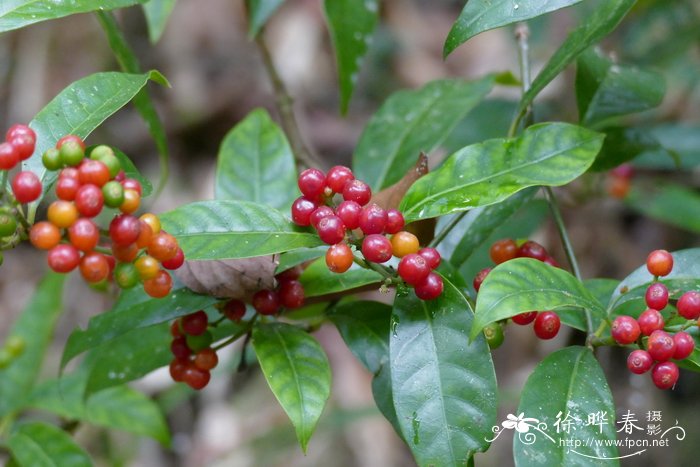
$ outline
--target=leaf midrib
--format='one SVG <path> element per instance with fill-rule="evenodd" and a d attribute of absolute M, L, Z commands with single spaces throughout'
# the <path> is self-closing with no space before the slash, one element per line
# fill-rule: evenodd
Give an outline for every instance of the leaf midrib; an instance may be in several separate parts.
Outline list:
<path fill-rule="evenodd" d="M 306 433 L 305 412 L 303 407 L 305 406 L 303 392 L 300 385 L 298 372 L 293 359 L 286 344 L 286 343 L 277 326 L 271 326 L 273 332 L 278 339 L 284 352 L 285 356 L 294 376 L 294 381 L 300 403 L 299 410 L 299 432 L 303 435 L 300 437 L 304 448 L 306 445 Z"/>

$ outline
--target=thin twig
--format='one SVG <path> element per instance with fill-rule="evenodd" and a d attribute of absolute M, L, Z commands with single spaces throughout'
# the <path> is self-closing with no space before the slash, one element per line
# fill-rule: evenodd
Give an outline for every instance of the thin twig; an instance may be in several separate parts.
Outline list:
<path fill-rule="evenodd" d="M 441 243 L 444 239 L 459 223 L 469 211 L 462 211 L 453 218 L 433 239 L 428 246 L 434 248 Z"/>

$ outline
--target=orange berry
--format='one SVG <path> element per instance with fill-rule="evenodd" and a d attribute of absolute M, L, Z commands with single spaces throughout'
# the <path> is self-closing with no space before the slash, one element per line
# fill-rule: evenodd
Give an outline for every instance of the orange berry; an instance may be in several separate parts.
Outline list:
<path fill-rule="evenodd" d="M 79 215 L 77 208 L 72 201 L 58 200 L 51 203 L 48 208 L 47 215 L 48 221 L 50 222 L 59 228 L 68 228 L 78 219 Z"/>
<path fill-rule="evenodd" d="M 401 258 L 409 254 L 416 253 L 420 247 L 418 238 L 412 233 L 405 231 L 401 231 L 391 236 L 391 242 L 393 254 L 395 256 Z"/>

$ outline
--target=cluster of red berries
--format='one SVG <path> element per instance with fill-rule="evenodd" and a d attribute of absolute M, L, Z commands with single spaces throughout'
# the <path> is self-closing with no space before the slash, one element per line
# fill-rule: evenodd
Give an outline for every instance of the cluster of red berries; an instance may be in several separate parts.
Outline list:
<path fill-rule="evenodd" d="M 666 324 L 661 312 L 669 303 L 669 293 L 667 287 L 657 279 L 669 274 L 673 267 L 673 256 L 665 250 L 655 250 L 649 254 L 646 264 L 649 271 L 654 277 L 655 281 L 646 289 L 645 300 L 648 308 L 636 319 L 626 315 L 617 316 L 612 324 L 611 335 L 616 342 L 621 345 L 637 344 L 640 348 L 631 352 L 627 360 L 627 366 L 632 373 L 643 374 L 652 369 L 652 380 L 659 389 L 668 389 L 673 387 L 679 378 L 679 368 L 671 359 L 679 361 L 689 357 L 695 348 L 695 342 L 692 336 L 683 330 L 671 334 L 664 330 Z M 687 325 L 696 325 L 700 314 L 700 293 L 696 291 L 689 291 L 684 293 L 676 303 L 678 315 L 688 320 Z M 646 344 L 641 336 L 648 336 Z"/>
<path fill-rule="evenodd" d="M 529 240 L 519 244 L 512 239 L 502 239 L 493 243 L 489 250 L 490 259 L 497 265 L 513 259 L 522 257 L 536 259 L 552 266 L 559 267 L 559 265 L 543 246 L 536 242 Z M 544 340 L 553 338 L 558 334 L 561 324 L 559 316 L 552 311 L 530 311 L 513 316 L 510 320 L 519 325 L 528 325 L 534 321 L 534 332 L 537 337 Z M 473 281 L 474 290 L 478 293 L 482 283 L 492 269 L 490 266 L 478 272 Z"/>
<path fill-rule="evenodd" d="M 171 345 L 171 351 L 174 357 L 170 364 L 169 369 L 172 379 L 177 382 L 184 382 L 194 389 L 199 390 L 205 387 L 210 380 L 210 371 L 218 365 L 218 357 L 216 351 L 210 347 L 214 338 L 209 330 L 208 315 L 201 310 L 175 320 L 171 325 L 171 334 L 173 338 Z"/>
<path fill-rule="evenodd" d="M 626 197 L 631 187 L 631 180 L 634 175 L 634 170 L 631 164 L 625 162 L 609 172 L 607 180 L 607 191 L 610 196 L 618 199 L 622 199 Z"/>
<path fill-rule="evenodd" d="M 294 267 L 283 272 L 275 276 L 277 282 L 277 286 L 274 290 L 266 289 L 257 291 L 252 297 L 251 303 L 254 309 L 261 315 L 274 315 L 279 313 L 282 308 L 289 309 L 295 309 L 303 306 L 305 298 L 304 289 L 302 283 L 298 280 L 301 273 L 301 267 Z M 236 321 L 234 310 L 239 308 L 233 308 L 229 310 L 225 307 L 222 311 L 230 319 Z M 243 313 L 245 312 L 245 306 L 242 307 Z"/>
<path fill-rule="evenodd" d="M 119 160 L 110 147 L 104 145 L 96 146 L 86 155 L 84 142 L 76 135 L 67 135 L 60 139 L 54 148 L 48 149 L 42 156 L 43 165 L 49 170 L 60 170 L 55 187 L 57 200 L 48 205 L 47 220 L 36 223 L 30 228 L 29 239 L 36 248 L 48 250 L 47 260 L 50 268 L 58 273 L 67 273 L 78 268 L 87 283 L 97 284 L 112 278 L 122 288 L 131 288 L 141 281 L 146 292 L 152 297 L 161 298 L 170 292 L 172 285 L 171 275 L 164 269 L 178 269 L 184 262 L 184 255 L 175 238 L 161 229 L 160 221 L 156 215 L 148 213 L 138 218 L 132 215 L 140 206 L 142 187 L 138 180 L 125 177 Z M 110 223 L 107 232 L 103 233 L 93 219 L 106 207 L 119 210 Z"/>
<path fill-rule="evenodd" d="M 443 280 L 434 270 L 440 263 L 440 254 L 433 248 L 420 248 L 418 238 L 411 233 L 403 230 L 405 223 L 402 213 L 394 208 L 386 210 L 371 201 L 372 191 L 366 183 L 355 178 L 351 170 L 344 166 L 335 166 L 325 174 L 316 168 L 308 169 L 301 173 L 298 179 L 298 185 L 302 195 L 293 204 L 291 210 L 292 220 L 299 226 L 313 226 L 324 243 L 331 245 L 325 256 L 326 263 L 330 271 L 340 273 L 347 271 L 355 260 L 351 245 L 360 251 L 366 261 L 379 264 L 388 262 L 394 256 L 401 259 L 398 266 L 398 274 L 404 282 L 414 287 L 416 295 L 423 300 L 436 299 L 443 292 Z"/>

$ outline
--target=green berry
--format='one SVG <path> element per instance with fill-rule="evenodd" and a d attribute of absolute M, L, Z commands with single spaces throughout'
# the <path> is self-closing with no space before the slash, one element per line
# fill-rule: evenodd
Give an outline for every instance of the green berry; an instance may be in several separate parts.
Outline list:
<path fill-rule="evenodd" d="M 104 157 L 115 156 L 113 149 L 109 146 L 105 145 L 98 145 L 93 148 L 90 153 L 90 159 L 96 160 L 100 160 Z"/>
<path fill-rule="evenodd" d="M 118 181 L 114 181 L 114 180 L 107 183 L 102 187 L 102 191 L 105 205 L 112 208 L 117 208 L 123 203 L 124 199 L 124 188 Z"/>
<path fill-rule="evenodd" d="M 110 177 L 112 178 L 116 177 L 121 170 L 121 163 L 117 157 L 113 155 L 106 155 L 99 159 L 99 161 L 106 165 L 109 171 Z"/>
<path fill-rule="evenodd" d="M 42 156 L 42 162 L 44 166 L 47 170 L 54 171 L 59 170 L 63 165 L 62 159 L 59 150 L 55 148 L 50 148 L 46 150 Z"/>
<path fill-rule="evenodd" d="M 199 335 L 187 335 L 186 338 L 187 346 L 195 353 L 206 348 L 210 347 L 213 341 L 213 336 L 209 331 L 205 331 L 205 332 Z"/>
<path fill-rule="evenodd" d="M 8 213 L 0 213 L 0 237 L 5 237 L 14 234 L 17 228 L 17 222 L 16 218 L 12 215 Z"/>
<path fill-rule="evenodd" d="M 3 347 L 9 352 L 12 357 L 17 357 L 22 354 L 25 348 L 26 344 L 25 340 L 22 336 L 13 335 L 8 337 Z"/>
<path fill-rule="evenodd" d="M 486 339 L 491 349 L 495 349 L 501 346 L 504 340 L 504 335 L 502 327 L 500 323 L 494 322 L 486 326 L 483 330 Z"/>
<path fill-rule="evenodd" d="M 8 350 L 4 348 L 0 348 L 0 369 L 3 369 L 7 367 L 12 362 L 13 358 L 13 357 L 9 352 Z"/>
<path fill-rule="evenodd" d="M 77 166 L 81 163 L 84 158 L 84 150 L 78 142 L 73 140 L 69 140 L 62 144 L 59 150 L 61 160 L 64 165 L 73 167 Z"/>
<path fill-rule="evenodd" d="M 138 283 L 140 279 L 138 271 L 133 263 L 120 263 L 116 265 L 114 272 L 114 277 L 115 281 L 120 288 L 127 289 L 133 287 Z"/>

